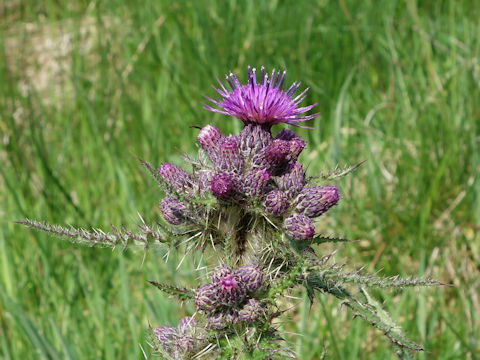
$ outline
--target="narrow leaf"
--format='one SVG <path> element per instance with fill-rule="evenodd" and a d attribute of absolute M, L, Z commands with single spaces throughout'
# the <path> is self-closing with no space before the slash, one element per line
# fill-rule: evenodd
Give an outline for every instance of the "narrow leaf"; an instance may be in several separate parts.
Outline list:
<path fill-rule="evenodd" d="M 150 284 L 156 287 L 162 291 L 170 295 L 172 295 L 176 297 L 180 300 L 188 300 L 193 299 L 194 295 L 195 295 L 194 291 L 182 287 L 178 287 L 171 285 L 160 283 L 153 281 L 148 281 Z"/>
<path fill-rule="evenodd" d="M 365 160 L 356 164 L 342 168 L 336 168 L 333 170 L 325 173 L 321 173 L 317 176 L 313 178 L 319 178 L 323 180 L 335 180 L 343 177 L 347 175 L 355 170 L 362 165 L 365 161 Z"/>

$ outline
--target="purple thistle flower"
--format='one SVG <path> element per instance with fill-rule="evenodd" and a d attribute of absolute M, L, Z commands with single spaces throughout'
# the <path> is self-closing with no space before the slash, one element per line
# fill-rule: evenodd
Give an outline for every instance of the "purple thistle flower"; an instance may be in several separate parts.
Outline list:
<path fill-rule="evenodd" d="M 168 163 L 164 163 L 158 170 L 159 176 L 164 180 L 167 185 L 171 187 L 175 190 L 179 192 L 192 187 L 192 182 L 193 180 L 191 175 L 182 169 L 172 164 Z"/>
<path fill-rule="evenodd" d="M 240 133 L 239 137 L 240 139 L 240 148 L 244 155 L 248 156 L 252 153 L 255 153 L 261 150 L 267 146 L 272 142 L 272 136 L 268 127 L 260 125 L 254 124 L 246 124 Z"/>
<path fill-rule="evenodd" d="M 218 289 L 217 284 L 208 283 L 200 286 L 196 291 L 195 296 L 195 303 L 198 309 L 202 310 L 206 312 L 210 312 L 214 311 L 217 306 L 219 305 L 218 300 L 218 294 L 219 290 Z"/>
<path fill-rule="evenodd" d="M 248 67 L 248 84 L 242 85 L 234 74 L 230 72 L 225 78 L 232 91 L 227 90 L 221 82 L 217 79 L 221 89 L 214 88 L 222 98 L 221 100 L 215 100 L 205 96 L 210 101 L 214 104 L 217 108 L 204 104 L 205 109 L 211 111 L 227 115 L 235 116 L 246 124 L 252 123 L 270 126 L 280 123 L 285 123 L 297 126 L 296 123 L 312 119 L 318 115 L 317 113 L 309 115 L 300 116 L 302 114 L 309 111 L 318 104 L 309 105 L 304 107 L 297 107 L 305 98 L 308 88 L 292 99 L 293 94 L 299 89 L 300 83 L 295 82 L 285 91 L 283 87 L 283 82 L 285 77 L 286 71 L 282 72 L 273 70 L 270 76 L 266 74 L 263 66 L 261 66 L 260 83 L 257 83 L 256 74 L 256 69 Z"/>
<path fill-rule="evenodd" d="M 242 309 L 238 312 L 239 320 L 244 321 L 250 323 L 256 321 L 263 313 L 263 308 L 261 304 L 258 300 L 254 299 L 249 299 Z"/>
<path fill-rule="evenodd" d="M 160 201 L 160 208 L 163 218 L 169 223 L 173 225 L 177 225 L 185 222 L 185 213 L 187 209 L 186 205 L 180 201 L 176 199 L 171 198 L 167 196 Z"/>
<path fill-rule="evenodd" d="M 234 193 L 235 187 L 234 181 L 231 175 L 224 173 L 219 173 L 214 176 L 211 181 L 210 186 L 211 191 L 214 196 L 220 199 L 225 199 L 230 197 Z"/>
<path fill-rule="evenodd" d="M 248 264 L 241 267 L 235 271 L 235 274 L 238 278 L 240 282 L 242 287 L 244 287 L 247 292 L 253 292 L 257 290 L 261 287 L 263 279 L 263 274 L 259 267 L 251 264 Z"/>
<path fill-rule="evenodd" d="M 292 214 L 284 220 L 284 228 L 288 236 L 289 236 L 295 240 L 307 240 L 313 237 L 315 232 L 315 228 L 312 220 L 308 217 L 304 215 L 300 214 Z"/>
<path fill-rule="evenodd" d="M 317 217 L 329 210 L 332 206 L 336 205 L 340 198 L 339 192 L 337 186 L 314 186 L 310 187 L 305 187 L 298 195 L 295 200 L 296 207 L 295 208 L 297 212 L 305 215 L 311 218 Z"/>
<path fill-rule="evenodd" d="M 284 192 L 277 189 L 275 189 L 266 194 L 263 204 L 266 212 L 274 216 L 278 216 L 283 215 L 286 211 L 288 207 L 288 203 L 289 199 L 288 195 Z"/>
<path fill-rule="evenodd" d="M 271 177 L 267 169 L 261 168 L 253 168 L 243 175 L 242 190 L 243 194 L 247 196 L 259 196 L 263 194 L 264 190 L 268 183 Z"/>
<path fill-rule="evenodd" d="M 173 327 L 167 326 L 162 326 L 154 329 L 154 333 L 156 336 L 161 346 L 166 350 L 171 346 L 172 346 L 178 334 L 177 329 Z"/>
<path fill-rule="evenodd" d="M 214 159 L 211 159 L 214 164 L 217 171 L 233 172 L 237 173 L 243 171 L 244 161 L 241 155 L 239 145 L 239 140 L 238 136 L 232 135 L 224 138 L 219 141 L 217 147 L 217 153 Z"/>
<path fill-rule="evenodd" d="M 233 274 L 233 272 L 231 268 L 226 265 L 222 264 L 214 268 L 211 275 L 212 281 L 215 283 L 220 282 L 223 277 L 228 276 Z"/>
<path fill-rule="evenodd" d="M 303 171 L 303 166 L 298 163 L 292 163 L 294 164 L 289 164 L 284 174 L 274 178 L 275 183 L 277 184 L 278 188 L 286 193 L 291 197 L 292 197 L 299 193 L 303 189 L 305 182 L 305 175 Z"/>

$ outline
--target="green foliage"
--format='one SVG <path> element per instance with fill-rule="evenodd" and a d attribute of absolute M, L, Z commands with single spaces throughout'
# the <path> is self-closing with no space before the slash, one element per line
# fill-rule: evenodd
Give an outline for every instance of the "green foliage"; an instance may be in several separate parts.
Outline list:
<path fill-rule="evenodd" d="M 182 301 L 188 300 L 192 300 L 194 296 L 194 292 L 191 290 L 181 287 L 179 287 L 167 284 L 160 283 L 153 281 L 149 281 L 150 284 L 156 287 L 167 294 L 171 295 Z"/>

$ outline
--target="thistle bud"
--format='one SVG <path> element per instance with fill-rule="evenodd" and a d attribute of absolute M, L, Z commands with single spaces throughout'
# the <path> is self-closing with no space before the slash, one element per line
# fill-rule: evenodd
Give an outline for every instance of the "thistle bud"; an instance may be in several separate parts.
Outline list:
<path fill-rule="evenodd" d="M 214 283 L 220 282 L 222 278 L 233 274 L 233 272 L 231 268 L 223 264 L 213 269 L 211 276 L 213 284 Z"/>
<path fill-rule="evenodd" d="M 267 193 L 263 202 L 264 207 L 266 212 L 274 216 L 278 216 L 283 215 L 286 211 L 288 207 L 288 199 L 289 201 L 288 195 L 284 192 L 280 190 L 275 189 Z"/>
<path fill-rule="evenodd" d="M 244 161 L 239 148 L 239 140 L 238 136 L 229 135 L 231 136 L 223 138 L 218 143 L 217 155 L 213 162 L 217 171 L 232 172 L 238 173 L 242 171 L 244 166 Z"/>
<path fill-rule="evenodd" d="M 217 306 L 219 305 L 218 300 L 218 287 L 214 284 L 208 283 L 210 284 L 205 284 L 200 286 L 196 291 L 195 298 L 195 303 L 198 309 L 202 310 L 206 312 L 210 312 L 214 311 Z"/>
<path fill-rule="evenodd" d="M 247 156 L 251 154 L 254 154 L 261 150 L 267 146 L 272 142 L 272 137 L 269 128 L 261 125 L 255 124 L 246 124 L 242 130 L 240 134 L 240 148 L 243 153 Z"/>
<path fill-rule="evenodd" d="M 298 137 L 296 137 L 289 141 L 290 149 L 289 154 L 287 158 L 288 161 L 296 161 L 300 153 L 302 152 L 306 145 L 305 141 Z"/>
<path fill-rule="evenodd" d="M 284 228 L 288 236 L 289 236 L 295 240 L 305 240 L 309 239 L 313 237 L 315 232 L 315 228 L 312 220 L 308 217 L 304 215 L 300 214 L 292 214 L 284 220 Z"/>
<path fill-rule="evenodd" d="M 275 137 L 275 139 L 277 139 L 289 141 L 295 138 L 298 138 L 298 135 L 293 131 L 289 129 L 283 129 L 279 131 Z"/>
<path fill-rule="evenodd" d="M 274 139 L 284 140 L 289 142 L 290 148 L 289 154 L 287 157 L 287 161 L 296 161 L 299 155 L 306 145 L 305 141 L 300 138 L 296 133 L 288 129 L 282 129 L 277 135 Z"/>
<path fill-rule="evenodd" d="M 253 163 L 257 166 L 259 166 L 270 169 L 274 169 L 286 161 L 288 156 L 290 152 L 290 146 L 288 141 L 283 140 L 275 139 L 272 143 L 263 149 L 263 150 L 253 157 Z"/>
<path fill-rule="evenodd" d="M 162 326 L 154 329 L 154 333 L 157 337 L 158 341 L 162 347 L 167 349 L 174 344 L 176 338 L 178 334 L 177 329 L 169 326 Z"/>
<path fill-rule="evenodd" d="M 179 322 L 177 328 L 179 333 L 184 334 L 188 334 L 192 333 L 197 324 L 196 320 L 192 317 L 183 317 Z"/>
<path fill-rule="evenodd" d="M 246 293 L 245 289 L 240 285 L 238 277 L 232 275 L 228 275 L 223 277 L 216 283 L 218 291 L 217 294 L 217 298 L 220 303 L 227 306 L 232 306 L 237 304 L 244 300 Z"/>
<path fill-rule="evenodd" d="M 292 197 L 299 193 L 303 188 L 305 183 L 305 175 L 303 171 L 303 166 L 298 163 L 293 163 L 288 166 L 284 174 L 281 175 L 274 178 L 274 180 L 280 190 L 284 191 L 289 197 Z"/>
<path fill-rule="evenodd" d="M 249 196 L 259 196 L 263 194 L 264 190 L 268 183 L 271 177 L 267 169 L 263 168 L 257 169 L 259 168 L 254 168 L 249 171 L 243 176 L 242 187 L 242 191 L 244 195 Z"/>
<path fill-rule="evenodd" d="M 167 196 L 161 200 L 160 204 L 160 208 L 163 218 L 169 223 L 173 225 L 177 225 L 182 223 L 186 221 L 185 215 L 187 208 L 185 204 L 180 201 L 176 199 L 171 198 Z"/>
<path fill-rule="evenodd" d="M 259 318 L 263 313 L 263 309 L 261 304 L 258 300 L 254 299 L 249 299 L 242 309 L 239 311 L 238 316 L 240 321 L 243 321 L 249 323 L 253 322 L 259 319 Z"/>
<path fill-rule="evenodd" d="M 204 150 L 210 156 L 211 153 L 215 152 L 216 147 L 218 143 L 223 137 L 223 136 L 219 130 L 211 125 L 207 125 L 201 129 L 197 137 L 197 141 Z"/>
<path fill-rule="evenodd" d="M 340 198 L 339 192 L 337 186 L 314 186 L 304 188 L 298 195 L 294 201 L 296 205 L 295 210 L 299 213 L 303 214 L 311 218 L 317 217 L 329 210 L 332 206 L 336 205 Z"/>
<path fill-rule="evenodd" d="M 176 359 L 184 358 L 185 353 L 194 350 L 195 346 L 195 340 L 193 337 L 184 335 L 179 337 L 175 343 L 176 351 L 173 353 L 177 356 L 173 357 Z"/>
<path fill-rule="evenodd" d="M 228 310 L 230 311 L 224 312 L 219 312 L 211 315 L 207 317 L 207 327 L 211 329 L 215 329 L 218 330 L 223 329 L 233 324 L 235 324 L 238 320 L 238 314 L 232 309 Z"/>
<path fill-rule="evenodd" d="M 202 193 L 210 189 L 210 185 L 213 178 L 215 174 L 213 170 L 200 170 L 196 172 L 194 174 L 197 180 L 197 183 L 198 187 Z"/>
<path fill-rule="evenodd" d="M 182 169 L 172 164 L 168 163 L 164 163 L 158 170 L 159 175 L 165 182 L 168 186 L 179 192 L 189 188 L 191 188 L 193 182 L 192 176 Z M 166 189 L 167 192 L 170 189 Z"/>
<path fill-rule="evenodd" d="M 235 185 L 232 176 L 228 174 L 224 173 L 219 173 L 214 176 L 211 181 L 210 186 L 211 191 L 214 196 L 220 199 L 224 199 L 228 198 L 235 193 Z"/>
<path fill-rule="evenodd" d="M 255 265 L 249 264 L 241 267 L 235 271 L 235 275 L 236 275 L 240 282 L 242 287 L 248 292 L 253 292 L 257 290 L 261 287 L 263 279 L 263 274 L 261 270 Z"/>

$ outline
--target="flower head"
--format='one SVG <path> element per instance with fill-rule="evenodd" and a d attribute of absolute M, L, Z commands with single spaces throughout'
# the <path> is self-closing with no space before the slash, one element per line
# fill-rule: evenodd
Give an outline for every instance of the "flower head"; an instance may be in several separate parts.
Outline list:
<path fill-rule="evenodd" d="M 185 204 L 178 200 L 167 196 L 160 201 L 160 208 L 163 218 L 169 223 L 173 225 L 177 225 L 182 223 L 186 220 L 185 215 L 187 208 Z"/>
<path fill-rule="evenodd" d="M 239 320 L 247 322 L 252 322 L 257 320 L 262 314 L 264 310 L 261 304 L 258 300 L 254 299 L 249 299 L 245 305 L 242 310 L 239 311 Z"/>
<path fill-rule="evenodd" d="M 295 200 L 296 204 L 296 211 L 309 217 L 314 218 L 319 216 L 330 209 L 333 206 L 337 204 L 340 198 L 339 189 L 335 186 L 314 186 L 310 187 L 304 187 Z"/>
<path fill-rule="evenodd" d="M 257 290 L 261 287 L 263 279 L 263 274 L 261 270 L 256 265 L 248 264 L 241 267 L 235 271 L 235 274 L 239 279 L 243 288 L 244 288 L 249 292 L 253 292 Z"/>
<path fill-rule="evenodd" d="M 205 109 L 211 111 L 227 115 L 235 116 L 246 124 L 257 124 L 271 126 L 280 123 L 285 123 L 293 125 L 299 122 L 310 120 L 316 117 L 318 113 L 307 115 L 301 115 L 315 107 L 317 103 L 303 107 L 298 106 L 305 98 L 308 88 L 295 97 L 293 96 L 300 86 L 300 82 L 295 82 L 285 91 L 283 84 L 286 72 L 273 70 L 270 77 L 262 65 L 259 84 L 257 82 L 256 69 L 248 67 L 248 80 L 246 85 L 241 84 L 235 74 L 230 72 L 225 78 L 231 90 L 227 90 L 223 84 L 217 79 L 220 85 L 220 89 L 214 88 L 222 98 L 221 100 L 216 100 L 206 97 L 210 101 L 217 107 L 204 104 Z"/>
<path fill-rule="evenodd" d="M 308 217 L 302 214 L 292 214 L 284 220 L 284 228 L 288 236 L 295 240 L 307 240 L 313 237 L 315 232 L 315 228 L 312 220 Z"/>

